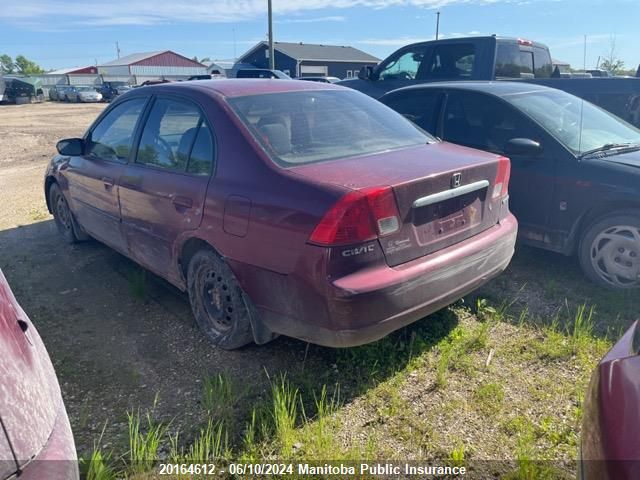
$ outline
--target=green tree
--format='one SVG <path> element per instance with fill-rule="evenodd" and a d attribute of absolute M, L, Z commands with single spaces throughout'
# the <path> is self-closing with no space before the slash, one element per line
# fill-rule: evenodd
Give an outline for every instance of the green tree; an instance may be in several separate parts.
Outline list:
<path fill-rule="evenodd" d="M 18 55 L 15 60 L 15 64 L 20 74 L 27 75 L 40 74 L 45 72 L 39 65 L 22 55 Z"/>
<path fill-rule="evenodd" d="M 600 64 L 598 68 L 606 70 L 614 74 L 620 74 L 624 69 L 624 62 L 618 57 L 616 43 L 616 35 L 611 35 L 609 43 L 609 48 Z"/>
<path fill-rule="evenodd" d="M 6 74 L 10 74 L 15 72 L 15 65 L 11 56 L 4 54 L 0 56 L 0 72 Z"/>

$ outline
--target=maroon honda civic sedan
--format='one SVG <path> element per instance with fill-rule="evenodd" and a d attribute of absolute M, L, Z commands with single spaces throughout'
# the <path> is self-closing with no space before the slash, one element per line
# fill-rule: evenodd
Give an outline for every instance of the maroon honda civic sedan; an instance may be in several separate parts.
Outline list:
<path fill-rule="evenodd" d="M 225 348 L 236 348 L 253 341 L 261 345 L 280 333 L 322 345 L 342 347 L 368 343 L 450 304 L 504 270 L 513 255 L 517 223 L 508 208 L 509 159 L 438 141 L 392 110 L 365 95 L 343 87 L 310 82 L 237 79 L 166 84 L 134 90 L 122 95 L 103 112 L 82 138 L 58 142 L 59 155 L 52 159 L 45 176 L 46 201 L 64 238 L 71 243 L 93 236 L 188 293 L 196 321 L 213 343 Z"/>
<path fill-rule="evenodd" d="M 580 480 L 631 480 L 640 478 L 640 320 L 637 320 L 602 360 L 592 375 L 591 381 L 584 403 L 580 474 Z"/>
<path fill-rule="evenodd" d="M 0 479 L 17 478 L 31 480 L 70 480 L 79 478 L 75 446 L 69 422 L 54 369 L 45 347 L 34 326 L 16 300 L 3 274 L 0 269 Z"/>

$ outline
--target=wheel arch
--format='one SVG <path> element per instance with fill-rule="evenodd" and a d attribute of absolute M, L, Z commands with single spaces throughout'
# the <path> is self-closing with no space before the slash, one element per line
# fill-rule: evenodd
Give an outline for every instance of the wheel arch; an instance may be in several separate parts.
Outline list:
<path fill-rule="evenodd" d="M 592 208 L 584 213 L 577 221 L 574 225 L 567 247 L 569 254 L 575 254 L 585 233 L 590 226 L 601 219 L 609 215 L 615 214 L 619 214 L 631 211 L 640 212 L 640 199 L 618 199 L 616 200 L 611 200 Z"/>
<path fill-rule="evenodd" d="M 178 268 L 184 284 L 186 285 L 189 263 L 191 259 L 199 250 L 206 249 L 213 251 L 216 255 L 221 256 L 219 252 L 207 241 L 199 237 L 190 237 L 184 241 L 180 247 L 178 258 Z"/>
<path fill-rule="evenodd" d="M 51 186 L 55 183 L 56 184 L 58 183 L 54 176 L 50 175 L 46 177 L 44 187 L 45 199 L 48 212 L 52 214 L 53 212 L 50 203 L 50 197 L 49 199 Z"/>

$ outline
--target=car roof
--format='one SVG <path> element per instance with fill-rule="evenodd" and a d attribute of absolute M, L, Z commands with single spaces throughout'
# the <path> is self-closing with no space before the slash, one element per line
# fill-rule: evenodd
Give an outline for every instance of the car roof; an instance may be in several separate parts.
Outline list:
<path fill-rule="evenodd" d="M 217 79 L 213 80 L 204 80 L 196 82 L 179 82 L 156 85 L 145 87 L 145 91 L 153 93 L 160 92 L 167 92 L 184 93 L 189 90 L 194 90 L 203 91 L 227 97 L 234 97 L 258 94 L 279 93 L 306 90 L 352 90 L 347 88 L 327 83 L 309 82 L 302 82 L 297 80 L 275 79 Z"/>
<path fill-rule="evenodd" d="M 556 91 L 556 89 L 540 85 L 519 81 L 451 81 L 449 82 L 436 82 L 413 85 L 389 92 L 389 94 L 396 92 L 431 89 L 440 89 L 476 91 L 491 94 L 495 96 L 503 96 L 513 94 L 518 94 L 532 92 Z"/>

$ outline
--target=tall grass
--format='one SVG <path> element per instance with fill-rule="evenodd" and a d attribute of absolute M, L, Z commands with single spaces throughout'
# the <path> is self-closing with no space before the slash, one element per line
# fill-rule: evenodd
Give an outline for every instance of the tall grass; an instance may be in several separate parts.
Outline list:
<path fill-rule="evenodd" d="M 160 423 L 155 423 L 152 419 L 150 413 L 146 413 L 146 431 L 141 430 L 141 416 L 139 410 L 135 412 L 127 412 L 129 436 L 129 468 L 132 473 L 142 473 L 150 470 L 158 459 L 158 452 L 160 444 L 166 433 L 168 427 Z"/>

